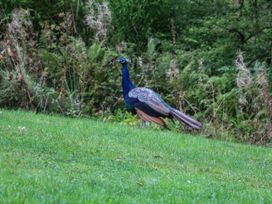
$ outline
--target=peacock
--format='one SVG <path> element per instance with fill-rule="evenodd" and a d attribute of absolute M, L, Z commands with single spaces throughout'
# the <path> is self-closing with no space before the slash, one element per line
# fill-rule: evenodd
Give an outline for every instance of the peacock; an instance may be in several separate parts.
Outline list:
<path fill-rule="evenodd" d="M 168 104 L 161 98 L 159 94 L 148 88 L 144 87 L 136 87 L 131 81 L 129 72 L 128 67 L 128 58 L 122 57 L 118 60 L 122 67 L 122 82 L 123 96 L 127 109 L 133 113 L 137 114 L 140 119 L 145 122 L 152 122 L 167 128 L 165 121 L 162 118 L 176 119 L 189 127 L 193 129 L 200 129 L 202 126 L 202 124 L 189 116 L 178 110 L 172 107 Z"/>

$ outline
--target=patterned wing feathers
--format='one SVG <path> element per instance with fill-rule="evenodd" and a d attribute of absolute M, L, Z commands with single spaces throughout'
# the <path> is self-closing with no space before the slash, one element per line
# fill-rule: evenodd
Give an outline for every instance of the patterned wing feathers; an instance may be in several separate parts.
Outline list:
<path fill-rule="evenodd" d="M 170 109 L 166 106 L 161 98 L 153 91 L 147 88 L 143 88 L 139 87 L 140 88 L 135 88 L 131 90 L 128 94 L 128 96 L 132 98 L 136 98 L 140 101 L 145 103 L 153 109 L 158 112 L 164 115 L 168 116 L 170 111 Z"/>

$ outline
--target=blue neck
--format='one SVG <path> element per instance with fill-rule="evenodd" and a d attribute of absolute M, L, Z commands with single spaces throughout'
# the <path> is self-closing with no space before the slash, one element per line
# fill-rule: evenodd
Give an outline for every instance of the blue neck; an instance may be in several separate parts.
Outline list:
<path fill-rule="evenodd" d="M 127 64 L 122 64 L 122 82 L 123 96 L 125 97 L 131 89 L 135 88 L 135 87 L 132 82 L 131 82 L 128 68 Z"/>

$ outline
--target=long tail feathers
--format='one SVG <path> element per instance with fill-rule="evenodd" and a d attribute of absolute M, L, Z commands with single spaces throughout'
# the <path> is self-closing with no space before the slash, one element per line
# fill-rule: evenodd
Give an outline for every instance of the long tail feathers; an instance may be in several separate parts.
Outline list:
<path fill-rule="evenodd" d="M 185 124 L 190 127 L 196 129 L 200 129 L 202 128 L 202 124 L 194 119 L 178 110 L 173 108 L 170 113 L 174 116 L 173 117 L 177 119 Z"/>

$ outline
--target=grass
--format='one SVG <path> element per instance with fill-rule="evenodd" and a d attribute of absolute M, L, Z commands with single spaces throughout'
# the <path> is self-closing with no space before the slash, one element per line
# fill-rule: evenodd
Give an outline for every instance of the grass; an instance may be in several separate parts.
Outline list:
<path fill-rule="evenodd" d="M 272 149 L 260 147 L 213 140 L 165 131 L 144 130 L 131 127 L 85 119 L 74 119 L 55 116 L 42 115 L 26 112 L 0 110 L 0 203 L 155 203 L 272 203 Z"/>

